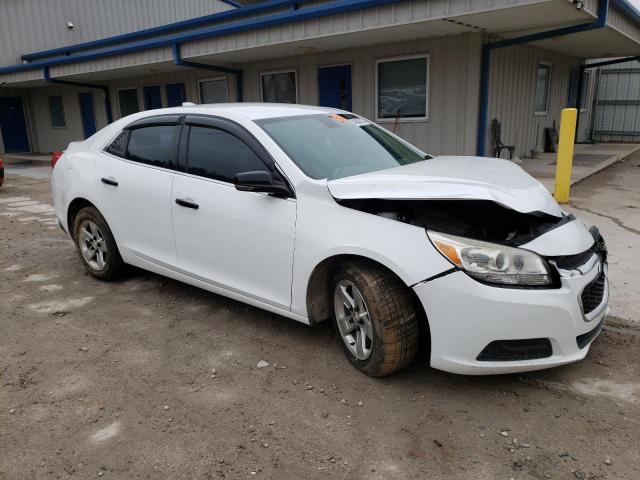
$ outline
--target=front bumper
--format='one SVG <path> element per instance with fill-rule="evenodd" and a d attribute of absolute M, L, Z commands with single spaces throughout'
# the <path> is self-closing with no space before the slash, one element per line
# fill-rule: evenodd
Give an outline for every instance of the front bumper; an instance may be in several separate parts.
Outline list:
<path fill-rule="evenodd" d="M 491 374 L 520 372 L 548 368 L 577 361 L 585 357 L 594 338 L 599 334 L 602 324 L 608 312 L 608 285 L 605 289 L 602 301 L 589 315 L 583 315 L 580 298 L 583 290 L 604 271 L 606 278 L 606 267 L 595 256 L 587 272 L 561 271 L 561 287 L 556 289 L 520 289 L 495 287 L 479 283 L 460 271 L 429 281 L 415 285 L 414 289 L 422 303 L 428 318 L 431 336 L 431 366 L 437 369 L 460 374 Z M 496 340 L 548 339 L 551 345 L 550 355 L 543 358 L 520 360 L 482 361 L 477 359 L 485 347 Z"/>

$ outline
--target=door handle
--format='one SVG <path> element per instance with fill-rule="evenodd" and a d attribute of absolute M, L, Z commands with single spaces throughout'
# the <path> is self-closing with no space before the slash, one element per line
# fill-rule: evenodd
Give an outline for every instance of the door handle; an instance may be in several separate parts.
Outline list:
<path fill-rule="evenodd" d="M 196 209 L 200 208 L 198 204 L 194 202 L 189 200 L 176 198 L 175 203 L 186 208 Z"/>
<path fill-rule="evenodd" d="M 118 186 L 118 182 L 112 177 L 108 177 L 110 178 L 101 178 L 101 182 L 105 184 L 117 187 Z"/>

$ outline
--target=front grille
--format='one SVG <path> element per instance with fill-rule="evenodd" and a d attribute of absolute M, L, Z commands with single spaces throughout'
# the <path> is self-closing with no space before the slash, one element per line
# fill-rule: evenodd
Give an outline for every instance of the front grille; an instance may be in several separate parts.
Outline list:
<path fill-rule="evenodd" d="M 533 339 L 509 340 L 499 340 L 489 343 L 476 358 L 477 361 L 513 361 L 539 359 L 552 356 L 552 349 L 551 344 L 548 338 L 535 338 Z"/>
<path fill-rule="evenodd" d="M 606 278 L 604 272 L 601 272 L 598 277 L 585 287 L 581 295 L 583 314 L 587 315 L 597 308 L 602 303 L 606 285 Z"/>

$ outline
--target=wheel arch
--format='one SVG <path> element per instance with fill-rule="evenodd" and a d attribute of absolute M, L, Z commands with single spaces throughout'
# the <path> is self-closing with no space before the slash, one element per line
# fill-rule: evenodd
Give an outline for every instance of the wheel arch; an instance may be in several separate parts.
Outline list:
<path fill-rule="evenodd" d="M 67 226 L 70 237 L 75 241 L 74 234 L 74 225 L 75 219 L 77 215 L 83 208 L 91 206 L 97 209 L 96 205 L 90 201 L 83 197 L 75 197 L 69 204 L 67 211 Z"/>
<path fill-rule="evenodd" d="M 306 297 L 307 314 L 311 325 L 327 320 L 332 316 L 333 303 L 331 282 L 336 271 L 342 263 L 349 261 L 354 261 L 377 266 L 385 269 L 395 276 L 405 285 L 414 301 L 417 309 L 420 315 L 421 331 L 424 327 L 426 333 L 429 334 L 429 328 L 425 310 L 416 293 L 398 273 L 388 266 L 378 261 L 363 255 L 346 254 L 335 254 L 324 259 L 316 265 L 311 274 L 307 284 Z"/>

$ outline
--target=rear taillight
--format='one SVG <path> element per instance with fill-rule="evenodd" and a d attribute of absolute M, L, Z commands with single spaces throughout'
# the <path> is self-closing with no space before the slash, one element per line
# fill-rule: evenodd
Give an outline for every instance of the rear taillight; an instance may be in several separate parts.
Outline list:
<path fill-rule="evenodd" d="M 57 162 L 64 152 L 62 151 L 56 151 L 52 153 L 51 162 L 51 167 L 54 168 Z"/>

